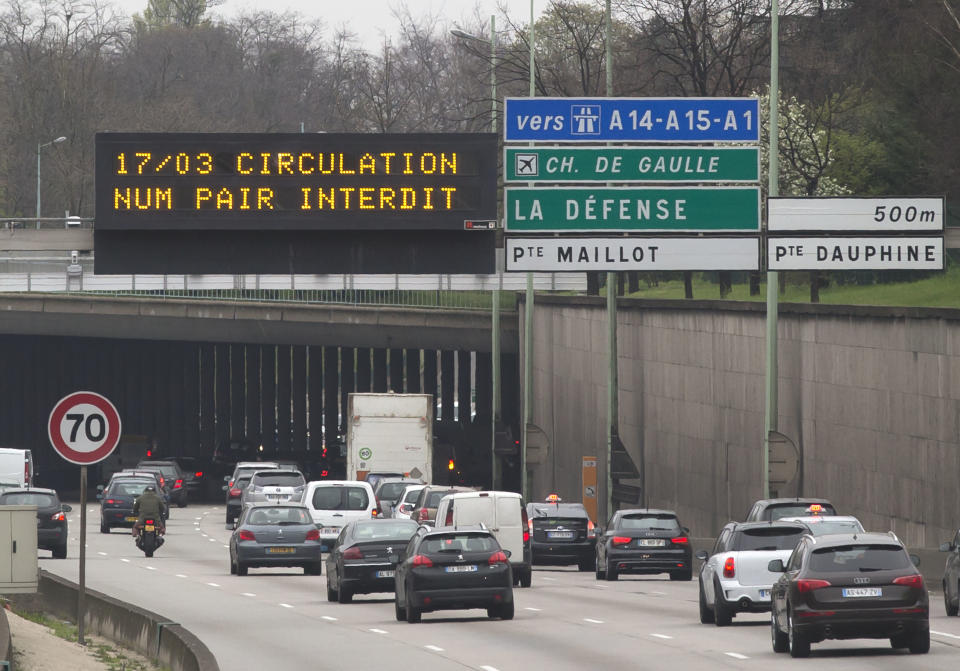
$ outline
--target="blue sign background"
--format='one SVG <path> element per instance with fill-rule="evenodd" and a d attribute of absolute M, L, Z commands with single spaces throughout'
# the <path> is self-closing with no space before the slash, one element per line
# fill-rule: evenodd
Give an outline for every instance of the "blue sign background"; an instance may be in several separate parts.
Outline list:
<path fill-rule="evenodd" d="M 757 98 L 505 98 L 505 142 L 529 141 L 586 142 L 610 141 L 627 142 L 757 142 L 759 138 L 759 103 Z"/>

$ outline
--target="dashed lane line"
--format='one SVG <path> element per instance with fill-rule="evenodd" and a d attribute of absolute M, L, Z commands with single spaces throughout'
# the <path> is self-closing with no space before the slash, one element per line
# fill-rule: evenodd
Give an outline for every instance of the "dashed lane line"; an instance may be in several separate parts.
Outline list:
<path fill-rule="evenodd" d="M 256 594 L 254 593 L 245 592 L 240 594 L 243 596 L 248 597 L 256 597 Z"/>
<path fill-rule="evenodd" d="M 932 630 L 930 630 L 930 633 L 935 635 L 942 636 L 954 639 L 960 639 L 960 636 L 949 633 Z"/>
<path fill-rule="evenodd" d="M 286 603 L 279 603 L 278 605 L 282 607 L 290 609 L 294 608 L 294 606 Z"/>
<path fill-rule="evenodd" d="M 673 638 L 673 636 L 656 633 L 649 634 L 653 637 L 659 638 L 660 639 L 669 640 Z"/>
<path fill-rule="evenodd" d="M 207 585 L 214 588 L 219 588 L 220 586 L 219 584 L 211 582 L 209 582 L 205 584 Z"/>
<path fill-rule="evenodd" d="M 595 619 L 587 618 L 583 618 L 584 621 L 595 624 L 603 624 L 604 622 L 605 621 Z"/>
<path fill-rule="evenodd" d="M 540 612 L 543 610 L 542 609 L 534 607 L 525 607 L 524 609 L 528 611 L 536 612 Z"/>
<path fill-rule="evenodd" d="M 735 652 L 725 652 L 724 654 L 735 659 L 741 660 L 745 660 L 750 658 L 749 657 Z"/>
<path fill-rule="evenodd" d="M 120 561 L 122 562 L 129 563 L 130 561 L 130 559 L 125 558 L 121 558 Z"/>
<path fill-rule="evenodd" d="M 175 577 L 182 578 L 186 578 L 189 576 L 182 574 L 176 574 Z"/>
<path fill-rule="evenodd" d="M 333 622 L 338 620 L 338 618 L 332 616 L 324 615 L 320 618 L 328 621 Z"/>
<path fill-rule="evenodd" d="M 146 570 L 150 570 L 153 571 L 157 570 L 156 567 L 150 566 L 146 566 L 144 567 Z"/>
<path fill-rule="evenodd" d="M 496 668 L 491 666 L 484 665 L 479 668 L 483 671 L 500 671 Z"/>
<path fill-rule="evenodd" d="M 99 551 L 98 554 L 99 555 L 104 556 L 108 556 L 106 552 Z"/>
<path fill-rule="evenodd" d="M 384 630 L 376 628 L 370 628 L 369 631 L 374 633 L 381 634 L 387 634 L 388 632 Z"/>
<path fill-rule="evenodd" d="M 435 652 L 443 652 L 444 650 L 443 648 L 433 645 L 425 645 L 424 648 Z"/>

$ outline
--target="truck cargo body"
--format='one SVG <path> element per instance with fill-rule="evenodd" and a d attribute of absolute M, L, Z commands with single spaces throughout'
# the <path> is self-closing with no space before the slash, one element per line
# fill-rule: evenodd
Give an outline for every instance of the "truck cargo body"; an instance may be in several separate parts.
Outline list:
<path fill-rule="evenodd" d="M 394 473 L 428 482 L 432 482 L 433 412 L 433 396 L 428 394 L 354 393 L 349 395 L 348 409 L 347 456 L 347 479 L 363 480 L 368 473 Z"/>

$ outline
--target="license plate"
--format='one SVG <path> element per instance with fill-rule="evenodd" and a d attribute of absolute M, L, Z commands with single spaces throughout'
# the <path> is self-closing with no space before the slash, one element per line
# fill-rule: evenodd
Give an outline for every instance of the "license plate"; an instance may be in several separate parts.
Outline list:
<path fill-rule="evenodd" d="M 842 591 L 842 596 L 846 598 L 879 597 L 882 596 L 882 589 L 879 587 L 864 587 L 862 588 L 844 588 Z"/>
<path fill-rule="evenodd" d="M 759 596 L 764 599 L 769 598 L 770 592 L 769 590 L 764 589 L 760 589 L 759 592 Z"/>
<path fill-rule="evenodd" d="M 135 516 L 127 516 L 129 517 L 125 517 L 125 521 L 130 522 L 135 522 L 139 519 Z"/>
<path fill-rule="evenodd" d="M 155 529 L 154 525 L 145 525 L 144 529 L 146 530 L 144 531 L 151 532 L 155 530 Z"/>
<path fill-rule="evenodd" d="M 296 549 L 292 547 L 269 547 L 265 550 L 269 554 L 286 554 L 295 553 Z"/>
<path fill-rule="evenodd" d="M 393 578 L 395 575 L 395 570 L 381 570 L 376 572 L 376 578 Z"/>
<path fill-rule="evenodd" d="M 574 539 L 574 532 L 570 531 L 551 531 L 547 533 L 548 538 L 555 539 Z"/>
<path fill-rule="evenodd" d="M 451 573 L 457 573 L 476 572 L 478 569 L 477 565 L 457 565 L 455 566 L 449 566 L 445 567 L 445 571 Z"/>
<path fill-rule="evenodd" d="M 644 547 L 661 547 L 665 546 L 665 539 L 638 539 L 638 545 Z"/>
<path fill-rule="evenodd" d="M 331 536 L 339 535 L 340 531 L 340 527 L 322 527 L 320 530 L 321 535 Z"/>

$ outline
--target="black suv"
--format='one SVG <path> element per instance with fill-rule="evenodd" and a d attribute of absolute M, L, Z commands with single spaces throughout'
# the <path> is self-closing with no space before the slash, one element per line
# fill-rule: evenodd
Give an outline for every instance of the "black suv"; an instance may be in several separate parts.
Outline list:
<path fill-rule="evenodd" d="M 531 564 L 566 565 L 577 564 L 580 571 L 593 571 L 595 567 L 595 557 L 596 535 L 594 525 L 582 503 L 563 503 L 557 500 L 540 503 L 530 503 L 526 505 L 531 545 Z"/>
<path fill-rule="evenodd" d="M 188 490 L 186 482 L 186 476 L 175 461 L 144 460 L 138 463 L 137 470 L 159 470 L 165 479 L 164 487 L 170 496 L 170 502 L 175 504 L 180 508 L 186 507 L 188 502 Z"/>
<path fill-rule="evenodd" d="M 688 536 L 690 531 L 680 523 L 675 512 L 666 510 L 646 509 L 629 509 L 615 512 L 596 544 L 596 579 L 616 580 L 620 574 L 649 574 L 668 573 L 671 580 L 688 581 L 692 579 L 692 552 Z"/>
<path fill-rule="evenodd" d="M 946 560 L 942 584 L 946 616 L 957 616 L 960 611 L 960 531 L 958 531 L 952 541 L 941 544 L 939 548 L 941 552 L 949 553 Z"/>
<path fill-rule="evenodd" d="M 890 532 L 815 536 L 807 535 L 802 537 L 785 565 L 781 559 L 770 561 L 768 570 L 783 574 L 771 589 L 772 608 L 771 627 L 772 646 L 775 652 L 789 652 L 794 657 L 807 657 L 811 644 L 827 639 L 888 638 L 893 648 L 909 648 L 911 653 L 927 653 L 930 645 L 928 593 L 922 576 L 916 567 L 920 559 L 909 554 L 894 533 Z"/>

